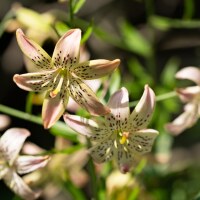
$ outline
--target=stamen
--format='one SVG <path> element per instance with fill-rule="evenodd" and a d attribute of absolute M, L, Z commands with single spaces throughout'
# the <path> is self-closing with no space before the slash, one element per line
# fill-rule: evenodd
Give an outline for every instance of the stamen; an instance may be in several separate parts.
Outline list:
<path fill-rule="evenodd" d="M 120 144 L 124 144 L 126 142 L 129 135 L 129 132 L 124 132 L 123 131 L 122 136 L 120 140 Z"/>
<path fill-rule="evenodd" d="M 64 75 L 61 75 L 61 77 L 57 86 L 56 89 L 50 92 L 50 96 L 53 98 L 57 96 L 56 95 L 60 92 L 64 79 Z"/>

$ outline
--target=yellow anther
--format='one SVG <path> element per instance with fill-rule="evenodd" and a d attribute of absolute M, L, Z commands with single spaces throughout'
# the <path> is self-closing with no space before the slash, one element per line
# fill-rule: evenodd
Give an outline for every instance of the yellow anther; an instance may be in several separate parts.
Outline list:
<path fill-rule="evenodd" d="M 124 144 L 125 143 L 127 139 L 125 135 L 124 134 L 120 140 L 120 144 Z"/>
<path fill-rule="evenodd" d="M 54 88 L 54 90 L 50 92 L 50 96 L 53 98 L 57 96 L 56 95 L 60 92 L 64 78 L 64 76 L 62 75 L 56 88 L 55 90 Z"/>

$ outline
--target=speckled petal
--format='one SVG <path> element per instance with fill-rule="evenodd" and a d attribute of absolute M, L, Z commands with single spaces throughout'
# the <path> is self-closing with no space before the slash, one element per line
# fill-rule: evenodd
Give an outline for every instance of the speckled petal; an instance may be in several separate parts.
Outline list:
<path fill-rule="evenodd" d="M 182 69 L 176 73 L 175 77 L 179 79 L 187 79 L 192 81 L 199 85 L 200 85 L 200 69 L 198 67 L 188 66 L 190 67 L 186 67 Z"/>
<path fill-rule="evenodd" d="M 102 104 L 98 99 L 92 90 L 81 80 L 77 78 L 71 77 L 69 81 L 70 81 L 69 87 L 69 91 L 70 95 L 79 105 L 83 107 L 89 112 L 93 115 L 104 115 L 110 112 L 110 109 Z"/>
<path fill-rule="evenodd" d="M 27 156 L 19 156 L 16 161 L 15 163 L 17 172 L 19 174 L 25 174 L 33 171 L 43 167 L 48 163 L 50 157 L 48 156 L 31 156 L 25 155 Z"/>
<path fill-rule="evenodd" d="M 61 66 L 69 69 L 71 68 L 79 62 L 80 45 L 81 37 L 81 30 L 79 29 L 71 29 L 62 36 L 57 43 L 52 57 L 52 65 L 54 65 L 57 67 Z"/>
<path fill-rule="evenodd" d="M 65 114 L 63 117 L 64 117 L 64 120 L 68 126 L 77 132 L 83 135 L 87 136 L 92 140 L 96 142 L 98 142 L 104 140 L 109 137 L 112 133 L 113 132 L 109 132 L 106 128 L 104 124 L 104 127 L 103 125 L 98 123 L 98 124 L 94 121 L 90 119 L 89 119 L 74 115 Z"/>
<path fill-rule="evenodd" d="M 51 57 L 35 42 L 31 40 L 26 37 L 21 29 L 17 29 L 16 33 L 17 41 L 23 53 L 34 62 L 35 65 L 40 69 L 46 70 L 50 70 L 53 69 L 50 64 L 51 62 Z"/>
<path fill-rule="evenodd" d="M 20 88 L 24 90 L 29 91 L 42 92 L 47 90 L 53 86 L 53 80 L 57 73 L 56 69 L 51 71 L 45 72 L 38 72 L 22 74 L 21 75 L 15 74 L 13 78 L 13 80 L 17 85 Z"/>
<path fill-rule="evenodd" d="M 112 131 L 117 130 L 127 130 L 128 126 L 127 127 L 128 119 L 130 114 L 129 105 L 129 100 L 128 93 L 127 89 L 123 87 L 124 88 L 122 88 L 114 93 L 110 98 L 108 102 L 108 107 L 110 108 L 111 112 L 107 115 L 105 116 L 107 124 L 107 125 Z"/>
<path fill-rule="evenodd" d="M 114 156 L 116 160 L 121 173 L 125 174 L 125 173 L 129 172 L 131 167 L 132 167 L 133 163 L 133 156 L 131 152 L 124 148 L 124 145 L 118 144 L 118 147 L 114 154 Z"/>
<path fill-rule="evenodd" d="M 0 151 L 3 156 L 8 163 L 12 166 L 13 163 L 17 157 L 22 147 L 25 140 L 30 134 L 31 133 L 27 130 L 22 128 L 13 128 L 9 129 L 4 133 L 0 139 Z"/>
<path fill-rule="evenodd" d="M 130 128 L 134 130 L 138 130 L 144 128 L 148 127 L 146 126 L 148 125 L 153 113 L 155 105 L 155 95 L 152 89 L 147 85 L 145 85 L 145 89 L 143 94 L 139 102 L 132 113 L 129 120 Z"/>
<path fill-rule="evenodd" d="M 145 130 L 141 130 L 129 135 L 127 147 L 131 152 L 138 154 L 143 154 L 151 151 L 153 143 L 159 132 L 153 129 L 143 129 Z"/>
<path fill-rule="evenodd" d="M 39 197 L 39 193 L 35 193 L 30 189 L 28 185 L 26 185 L 26 184 L 21 177 L 17 175 L 15 171 L 11 170 L 6 175 L 4 178 L 4 180 L 6 184 L 15 194 L 19 195 L 22 199 L 27 200 L 31 200 L 35 199 Z"/>
<path fill-rule="evenodd" d="M 103 141 L 94 146 L 95 147 L 90 148 L 90 153 L 95 162 L 100 163 L 111 160 L 113 158 L 114 152 L 114 145 L 113 140 L 109 139 L 104 141 Z"/>
<path fill-rule="evenodd" d="M 59 93 L 53 98 L 50 97 L 50 93 L 49 91 L 46 95 L 46 96 L 43 103 L 42 112 L 43 125 L 45 129 L 47 129 L 54 125 L 58 119 L 62 116 L 66 108 L 66 107 L 68 100 L 69 97 L 67 92 L 63 93 L 64 94 L 65 95 L 61 97 L 60 94 L 62 94 L 62 93 Z"/>
<path fill-rule="evenodd" d="M 112 61 L 103 59 L 98 59 L 100 60 L 92 60 L 84 62 L 79 64 L 74 69 L 73 67 L 73 72 L 79 77 L 82 79 L 87 80 L 100 78 L 111 73 L 112 72 L 119 66 L 120 62 L 120 60 L 118 59 Z"/>

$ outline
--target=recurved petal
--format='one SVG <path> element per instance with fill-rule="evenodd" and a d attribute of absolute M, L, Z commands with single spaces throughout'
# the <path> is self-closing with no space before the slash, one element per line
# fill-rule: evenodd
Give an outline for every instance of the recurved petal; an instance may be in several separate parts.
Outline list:
<path fill-rule="evenodd" d="M 110 108 L 111 112 L 107 115 L 105 116 L 107 124 L 111 129 L 112 130 L 127 130 L 127 124 L 130 113 L 129 104 L 129 98 L 127 89 L 123 87 L 124 88 L 122 88 L 114 93 L 110 98 L 108 102 L 108 107 Z"/>
<path fill-rule="evenodd" d="M 104 115 L 110 112 L 110 109 L 102 104 L 98 99 L 94 93 L 84 82 L 77 78 L 72 77 L 70 78 L 69 91 L 70 95 L 79 105 L 83 107 L 89 112 L 93 115 Z"/>
<path fill-rule="evenodd" d="M 50 158 L 49 156 L 31 156 L 25 155 L 27 156 L 19 156 L 16 161 L 15 164 L 17 169 L 16 169 L 18 174 L 25 174 L 33 171 L 43 167 L 47 164 Z"/>
<path fill-rule="evenodd" d="M 190 86 L 192 87 L 180 88 L 176 90 L 178 95 L 179 95 L 180 99 L 184 102 L 188 102 L 191 101 L 199 95 L 200 95 L 200 86 Z"/>
<path fill-rule="evenodd" d="M 20 88 L 24 90 L 29 91 L 42 92 L 47 90 L 52 87 L 53 82 L 53 78 L 56 76 L 57 72 L 56 70 L 51 70 L 53 71 L 43 72 L 38 72 L 22 74 L 21 75 L 17 74 L 14 75 L 13 80 L 17 85 Z"/>
<path fill-rule="evenodd" d="M 186 67 L 182 69 L 176 73 L 175 77 L 179 79 L 187 79 L 192 81 L 199 85 L 200 85 L 200 69 L 196 67 L 190 66 L 188 67 Z"/>
<path fill-rule="evenodd" d="M 47 92 L 46 96 L 43 103 L 42 110 L 42 115 L 43 125 L 45 129 L 47 129 L 54 125 L 58 119 L 62 116 L 64 112 L 69 98 L 67 93 L 65 93 L 65 97 L 61 98 L 59 93 L 53 98 L 51 98 L 50 93 L 51 92 Z"/>
<path fill-rule="evenodd" d="M 79 65 L 72 69 L 75 74 L 82 79 L 87 80 L 100 78 L 111 73 L 113 71 L 119 66 L 120 62 L 119 58 L 112 61 L 103 59 L 98 59 L 100 60 L 92 60 L 81 63 Z"/>
<path fill-rule="evenodd" d="M 6 184 L 12 191 L 23 199 L 26 200 L 31 200 L 35 199 L 39 197 L 39 193 L 34 193 L 29 187 L 23 180 L 20 176 L 17 175 L 15 171 L 11 170 L 6 175 L 4 178 L 4 180 Z"/>
<path fill-rule="evenodd" d="M 94 160 L 95 162 L 100 163 L 108 161 L 112 159 L 114 154 L 114 145 L 113 140 L 109 139 L 108 140 L 102 141 L 97 144 L 93 147 L 89 149 L 91 156 Z"/>
<path fill-rule="evenodd" d="M 151 151 L 153 143 L 158 134 L 159 134 L 158 131 L 157 131 L 153 129 L 142 129 L 144 130 L 140 130 L 132 134 L 130 134 L 128 139 L 129 141 L 127 145 L 127 147 L 132 153 L 139 154 L 143 154 Z"/>
<path fill-rule="evenodd" d="M 26 138 L 29 136 L 30 136 L 30 132 L 26 129 L 20 128 L 13 128 L 9 129 L 4 133 L 0 139 L 0 151 L 8 163 L 12 166 L 20 151 Z"/>
<path fill-rule="evenodd" d="M 178 135 L 186 129 L 192 127 L 197 121 L 199 116 L 198 113 L 198 109 L 195 105 L 189 104 L 187 104 L 185 108 L 185 112 L 184 112 L 176 118 L 173 122 L 166 124 L 165 128 L 171 133 L 175 135 Z"/>
<path fill-rule="evenodd" d="M 21 29 L 17 29 L 16 33 L 17 41 L 23 53 L 34 62 L 36 66 L 40 69 L 48 70 L 52 69 L 51 64 L 51 57 L 35 42 L 31 40 L 26 37 Z"/>
<path fill-rule="evenodd" d="M 71 29 L 62 36 L 57 43 L 55 47 L 54 52 L 52 58 L 52 64 L 56 66 L 61 66 L 70 68 L 74 65 L 79 62 L 80 45 L 81 37 L 81 30 L 79 29 Z"/>
<path fill-rule="evenodd" d="M 148 125 L 153 113 L 155 105 L 155 95 L 152 89 L 147 85 L 145 85 L 145 89 L 143 94 L 140 100 L 134 110 L 130 116 L 130 118 L 129 123 L 131 127 L 130 128 L 134 130 L 137 130 L 142 129 L 147 127 L 147 125 Z"/>
<path fill-rule="evenodd" d="M 90 119 L 84 118 L 79 116 L 67 114 L 64 114 L 64 120 L 68 126 L 77 132 L 81 134 L 91 138 L 93 140 L 97 142 L 100 141 L 104 140 L 109 137 L 112 133 L 107 130 L 106 127 L 99 123 L 98 125 L 95 121 L 94 121 Z"/>

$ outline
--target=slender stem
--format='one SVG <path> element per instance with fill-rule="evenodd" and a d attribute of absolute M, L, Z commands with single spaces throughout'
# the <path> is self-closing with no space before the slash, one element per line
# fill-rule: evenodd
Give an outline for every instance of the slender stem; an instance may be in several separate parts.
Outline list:
<path fill-rule="evenodd" d="M 34 93 L 33 92 L 29 92 L 27 97 L 25 109 L 26 113 L 27 113 L 31 114 L 32 112 L 32 106 L 33 106 L 32 102 Z"/>
<path fill-rule="evenodd" d="M 11 108 L 7 106 L 0 104 L 0 112 L 2 112 L 11 116 L 12 116 L 22 119 L 33 122 L 37 124 L 43 125 L 41 124 L 43 124 L 42 121 L 41 117 L 36 116 L 26 113 L 22 111 L 17 110 L 13 108 Z"/>
<path fill-rule="evenodd" d="M 177 95 L 175 91 L 173 91 L 160 95 L 156 96 L 156 102 L 157 102 L 169 99 L 170 98 L 176 97 Z M 137 101 L 133 101 L 129 103 L 129 106 L 132 107 L 136 106 L 138 102 L 138 99 Z"/>
<path fill-rule="evenodd" d="M 93 194 L 93 195 L 92 199 L 97 200 L 99 199 L 98 192 L 98 183 L 96 175 L 95 168 L 92 158 L 90 156 L 88 163 L 88 169 L 90 176 L 91 182 L 91 186 Z M 88 147 L 91 147 L 91 142 L 90 144 L 89 138 L 87 141 Z"/>
<path fill-rule="evenodd" d="M 69 0 L 69 17 L 71 27 L 73 24 L 74 13 L 73 12 L 73 0 Z"/>

